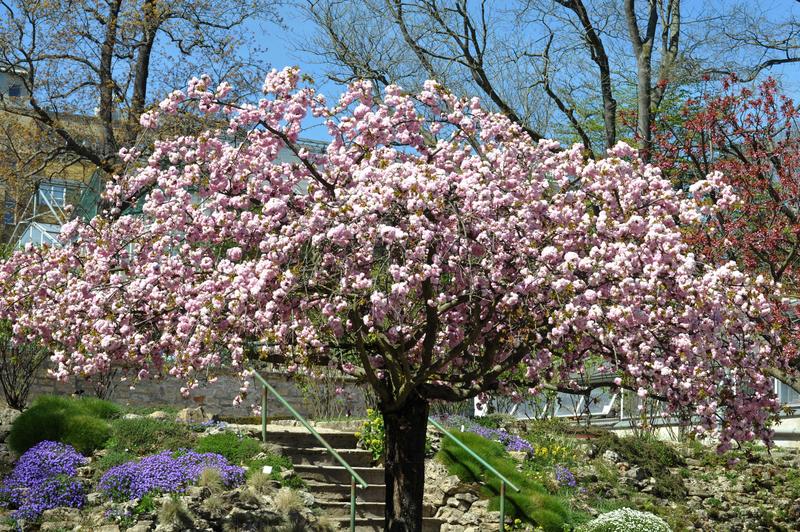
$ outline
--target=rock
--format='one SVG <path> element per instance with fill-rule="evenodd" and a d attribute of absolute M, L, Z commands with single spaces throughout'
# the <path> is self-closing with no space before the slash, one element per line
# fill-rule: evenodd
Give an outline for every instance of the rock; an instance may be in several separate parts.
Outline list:
<path fill-rule="evenodd" d="M 472 504 L 471 509 L 473 511 L 488 511 L 489 502 L 491 502 L 487 499 L 483 499 L 477 501 Z"/>
<path fill-rule="evenodd" d="M 187 498 L 194 499 L 203 499 L 210 495 L 210 491 L 208 488 L 200 486 L 189 486 L 186 490 L 185 494 Z"/>
<path fill-rule="evenodd" d="M 479 497 L 473 493 L 469 492 L 462 492 L 454 494 L 454 498 L 459 501 L 463 501 L 470 505 L 479 499 Z"/>
<path fill-rule="evenodd" d="M 138 419 L 143 417 L 142 415 L 131 413 L 127 413 L 122 416 L 122 419 L 129 420 L 134 419 Z M 149 417 L 153 417 L 152 415 Z"/>
<path fill-rule="evenodd" d="M 101 493 L 95 492 L 90 492 L 87 496 L 86 501 L 89 506 L 96 506 L 102 503 L 105 497 Z"/>
<path fill-rule="evenodd" d="M 5 443 L 0 443 L 0 463 L 9 465 L 13 464 L 17 457 L 10 451 Z"/>
<path fill-rule="evenodd" d="M 458 492 L 462 484 L 459 478 L 454 475 L 450 475 L 445 466 L 437 460 L 425 460 L 425 466 L 426 476 L 425 489 L 423 501 L 426 505 L 438 508 L 439 507 L 445 505 L 448 498 Z"/>
<path fill-rule="evenodd" d="M 624 477 L 634 480 L 638 482 L 645 480 L 648 476 L 645 471 L 636 466 L 634 466 L 629 469 L 623 473 Z"/>
<path fill-rule="evenodd" d="M 42 522 L 52 522 L 64 525 L 79 524 L 81 520 L 80 509 L 75 508 L 60 507 L 46 510 L 42 513 Z"/>
<path fill-rule="evenodd" d="M 168 413 L 161 411 L 155 411 L 146 416 L 149 418 L 155 419 L 162 420 L 168 419 L 170 417 Z"/>
<path fill-rule="evenodd" d="M 442 506 L 439 510 L 435 516 L 436 519 L 439 519 L 448 523 L 460 523 L 461 520 L 464 514 L 465 513 L 461 510 L 447 506 Z"/>
<path fill-rule="evenodd" d="M 281 471 L 279 475 L 281 479 L 282 480 L 286 480 L 295 476 L 295 472 L 294 469 L 287 469 L 282 471 Z"/>
<path fill-rule="evenodd" d="M 94 468 L 90 466 L 81 466 L 83 467 L 78 467 L 76 473 L 78 478 L 85 479 L 91 479 L 94 475 Z"/>
<path fill-rule="evenodd" d="M 607 450 L 603 453 L 602 458 L 605 460 L 612 463 L 616 463 L 620 461 L 620 457 L 619 454 L 612 450 Z"/>
<path fill-rule="evenodd" d="M 94 532 L 120 532 L 120 527 L 116 524 L 105 524 L 107 525 L 102 525 L 94 528 Z"/>
<path fill-rule="evenodd" d="M 310 493 L 306 491 L 300 491 L 298 492 L 303 500 L 303 503 L 306 508 L 311 508 L 316 504 L 316 500 L 314 496 Z"/>
<path fill-rule="evenodd" d="M 140 521 L 131 527 L 130 526 L 125 532 L 148 532 L 152 529 L 153 525 L 152 521 L 148 521 Z"/>
<path fill-rule="evenodd" d="M 178 412 L 176 417 L 176 421 L 187 423 L 202 423 L 211 420 L 212 416 L 206 413 L 202 406 L 201 407 L 191 408 L 185 408 Z"/>
<path fill-rule="evenodd" d="M 5 442 L 6 439 L 11 430 L 11 426 L 15 420 L 20 414 L 20 412 L 11 408 L 0 408 L 0 443 Z"/>
<path fill-rule="evenodd" d="M 508 454 L 515 460 L 519 462 L 523 462 L 527 459 L 528 453 L 523 451 L 509 451 Z"/>

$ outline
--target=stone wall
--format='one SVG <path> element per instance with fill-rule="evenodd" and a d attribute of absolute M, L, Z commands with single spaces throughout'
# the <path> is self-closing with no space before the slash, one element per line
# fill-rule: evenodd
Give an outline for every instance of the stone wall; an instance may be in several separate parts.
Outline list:
<path fill-rule="evenodd" d="M 219 373 L 214 383 L 202 383 L 186 398 L 182 397 L 179 391 L 184 384 L 180 379 L 169 378 L 141 381 L 133 387 L 117 378 L 111 389 L 110 400 L 126 406 L 147 407 L 168 407 L 180 408 L 202 406 L 212 415 L 239 416 L 252 415 L 251 405 L 260 403 L 261 388 L 254 379 L 250 384 L 250 393 L 241 405 L 235 407 L 232 402 L 241 385 L 239 378 L 232 373 Z M 363 415 L 365 411 L 365 399 L 362 387 L 357 385 L 350 379 L 340 378 L 317 381 L 302 381 L 277 372 L 264 372 L 263 376 L 290 404 L 304 416 L 314 419 L 324 419 Z M 32 386 L 30 399 L 43 394 L 69 395 L 77 393 L 94 395 L 92 383 L 76 376 L 66 383 L 60 383 L 42 374 Z M 269 417 L 287 417 L 291 415 L 274 396 L 269 396 L 267 407 Z"/>

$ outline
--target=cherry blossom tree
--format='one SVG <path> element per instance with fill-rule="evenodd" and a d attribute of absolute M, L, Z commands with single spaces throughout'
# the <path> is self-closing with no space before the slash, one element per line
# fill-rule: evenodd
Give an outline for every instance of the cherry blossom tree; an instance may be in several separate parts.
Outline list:
<path fill-rule="evenodd" d="M 143 167 L 110 183 L 105 198 L 114 208 L 85 223 L 76 220 L 63 229 L 63 248 L 24 249 L 0 267 L 0 315 L 13 320 L 18 339 L 38 338 L 54 350 L 55 377 L 106 372 L 116 360 L 139 368 L 139 379 L 166 373 L 185 379 L 189 390 L 211 366 L 228 365 L 241 371 L 246 394 L 252 345 L 279 345 L 289 371 L 323 354 L 339 360 L 343 370 L 365 379 L 376 393 L 386 429 L 386 530 L 421 530 L 425 437 L 430 400 L 455 401 L 525 387 L 532 393 L 549 383 L 569 384 L 572 373 L 599 359 L 619 374 L 614 384 L 665 398 L 672 409 L 693 406 L 698 432 L 716 432 L 724 449 L 731 440 L 767 439 L 779 407 L 763 368 L 775 366 L 772 340 L 759 333 L 757 323 L 773 310 L 760 279 L 750 279 L 729 262 L 715 264 L 691 250 L 682 231 L 713 216 L 716 208 L 674 189 L 657 167 L 644 164 L 631 147 L 618 143 L 603 160 L 586 160 L 580 145 L 561 150 L 554 141 L 535 141 L 505 116 L 483 110 L 476 99 L 458 99 L 431 81 L 416 95 L 388 85 L 377 102 L 369 82 L 356 82 L 332 105 L 300 80 L 297 69 L 286 69 L 266 77 L 263 100 L 243 107 L 227 103 L 227 85 L 212 88 L 209 78 L 195 79 L 141 119 L 146 127 L 158 127 L 159 115 L 186 108 L 226 118 L 225 129 L 158 142 Z M 303 150 L 297 138 L 311 115 L 326 122 L 331 141 L 322 155 Z M 730 204 L 737 201 L 718 173 L 695 185 L 698 199 L 713 189 Z M 296 162 L 277 162 L 282 148 L 295 152 Z M 138 200 L 141 215 L 123 211 Z M 123 157 L 135 161 L 141 154 L 125 151 Z"/>

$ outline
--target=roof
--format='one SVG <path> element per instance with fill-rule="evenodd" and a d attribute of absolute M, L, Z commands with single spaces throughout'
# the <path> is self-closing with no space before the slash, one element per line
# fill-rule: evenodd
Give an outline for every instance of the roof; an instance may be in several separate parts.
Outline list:
<path fill-rule="evenodd" d="M 18 66 L 7 64 L 9 63 L 0 62 L 0 72 L 5 73 L 10 73 L 15 74 L 21 76 L 26 74 L 27 70 Z"/>

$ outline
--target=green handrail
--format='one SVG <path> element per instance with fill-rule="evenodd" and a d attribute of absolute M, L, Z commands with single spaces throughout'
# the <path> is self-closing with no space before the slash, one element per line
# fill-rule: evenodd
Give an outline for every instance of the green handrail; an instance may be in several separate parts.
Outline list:
<path fill-rule="evenodd" d="M 256 371 L 252 369 L 252 373 L 262 386 L 261 416 L 262 422 L 262 441 L 266 442 L 267 410 L 267 391 L 271 392 L 288 411 L 320 442 L 323 446 L 351 475 L 351 501 L 350 530 L 355 531 L 356 507 L 356 484 L 365 489 L 369 486 L 353 469 L 302 416 Z"/>
<path fill-rule="evenodd" d="M 501 483 L 500 488 L 500 531 L 504 531 L 505 519 L 505 489 L 507 485 L 517 492 L 522 491 L 516 485 L 499 472 L 493 467 L 435 420 L 429 417 L 428 422 L 453 441 L 490 472 L 500 479 Z"/>

